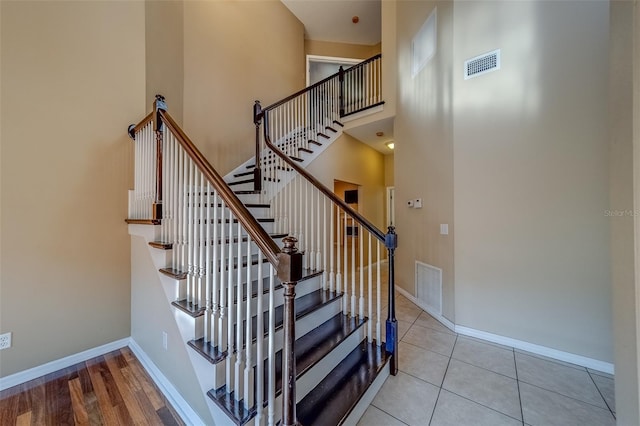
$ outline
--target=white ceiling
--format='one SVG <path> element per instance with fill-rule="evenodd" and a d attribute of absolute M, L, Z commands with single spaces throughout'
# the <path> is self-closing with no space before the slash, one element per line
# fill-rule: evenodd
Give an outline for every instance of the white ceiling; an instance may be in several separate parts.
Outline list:
<path fill-rule="evenodd" d="M 305 39 L 369 45 L 378 44 L 381 40 L 381 0 L 282 0 L 283 4 L 302 22 L 305 28 Z M 356 24 L 352 23 L 352 16 L 358 16 L 360 21 Z"/>
<path fill-rule="evenodd" d="M 394 118 L 392 117 L 386 119 L 380 120 L 357 127 L 346 130 L 345 132 L 355 138 L 369 145 L 373 148 L 386 155 L 394 152 L 385 145 L 394 140 L 393 132 L 394 130 Z M 383 132 L 383 136 L 377 136 L 377 132 Z"/>

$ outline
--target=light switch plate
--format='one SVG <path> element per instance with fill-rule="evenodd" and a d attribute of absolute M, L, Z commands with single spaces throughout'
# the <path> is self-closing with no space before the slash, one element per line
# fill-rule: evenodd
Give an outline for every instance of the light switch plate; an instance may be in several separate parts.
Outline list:
<path fill-rule="evenodd" d="M 440 224 L 440 234 L 443 235 L 448 235 L 448 224 Z"/>

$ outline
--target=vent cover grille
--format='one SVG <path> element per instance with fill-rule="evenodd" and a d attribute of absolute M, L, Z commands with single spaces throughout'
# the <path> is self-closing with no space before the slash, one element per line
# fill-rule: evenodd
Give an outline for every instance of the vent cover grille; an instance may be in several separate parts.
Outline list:
<path fill-rule="evenodd" d="M 466 60 L 464 64 L 464 79 L 466 80 L 500 69 L 500 49 Z"/>
<path fill-rule="evenodd" d="M 417 261 L 416 262 L 415 276 L 416 286 L 416 298 L 421 301 L 432 315 L 442 315 L 442 269 Z"/>

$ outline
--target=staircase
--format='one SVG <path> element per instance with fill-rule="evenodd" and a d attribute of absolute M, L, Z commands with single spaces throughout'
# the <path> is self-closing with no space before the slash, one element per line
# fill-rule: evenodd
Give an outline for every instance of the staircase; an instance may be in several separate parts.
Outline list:
<path fill-rule="evenodd" d="M 393 291 L 393 258 L 396 240 L 392 227 L 385 235 L 304 170 L 307 165 L 341 135 L 345 110 L 353 113 L 381 104 L 379 85 L 379 55 L 263 109 L 258 101 L 254 106 L 254 123 L 256 127 L 256 155 L 222 179 L 170 116 L 162 97 L 157 98 L 152 113 L 128 130 L 135 143 L 135 189 L 129 193 L 129 232 L 146 236 L 158 272 L 175 283 L 167 295 L 179 316 L 180 328 L 203 391 L 207 394 L 211 412 L 216 422 L 243 425 L 335 425 L 356 423 L 387 377 L 397 371 L 397 323 L 395 319 Z M 382 323 L 382 308 L 389 308 L 386 323 Z M 138 231 L 151 225 L 152 232 Z"/>

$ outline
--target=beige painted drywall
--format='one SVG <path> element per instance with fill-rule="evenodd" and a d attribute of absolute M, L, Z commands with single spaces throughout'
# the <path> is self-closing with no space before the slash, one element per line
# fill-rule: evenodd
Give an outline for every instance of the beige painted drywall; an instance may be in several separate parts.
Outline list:
<path fill-rule="evenodd" d="M 254 100 L 261 100 L 264 106 L 282 99 L 304 87 L 305 82 L 303 26 L 281 2 L 233 2 L 229 1 L 189 2 L 184 3 L 184 129 L 217 170 L 223 175 L 254 155 L 255 130 L 252 115 Z"/>
<path fill-rule="evenodd" d="M 382 33 L 381 50 L 383 62 L 382 63 L 382 95 L 385 102 L 383 117 L 393 117 L 396 113 L 397 92 L 398 78 L 398 70 L 397 63 L 398 59 L 397 40 L 397 4 L 396 0 L 382 0 L 381 5 L 381 21 Z"/>
<path fill-rule="evenodd" d="M 184 47 L 183 10 L 183 1 L 175 1 L 145 1 L 146 67 L 146 99 L 148 111 L 152 110 L 152 104 L 156 94 L 161 94 L 165 97 L 170 114 L 179 124 L 183 124 L 184 68 L 183 51 Z"/>
<path fill-rule="evenodd" d="M 384 183 L 384 156 L 379 152 L 345 133 L 344 133 L 307 167 L 308 171 L 325 186 L 330 189 L 334 189 L 334 180 L 338 180 L 359 185 L 358 211 L 373 224 L 384 231 L 385 190 Z"/>
<path fill-rule="evenodd" d="M 454 11 L 455 55 L 451 74 L 454 84 L 455 303 L 456 324 L 608 362 L 613 361 L 612 340 L 609 218 L 604 215 L 609 206 L 608 74 L 609 2 L 455 2 Z M 501 48 L 502 66 L 500 71 L 464 81 L 462 68 L 463 60 L 496 49 Z"/>
<path fill-rule="evenodd" d="M 636 348 L 636 318 L 637 312 L 634 273 L 634 217 L 630 212 L 634 210 L 633 195 L 633 13 L 634 6 L 632 2 L 610 2 L 609 132 L 610 149 L 609 166 L 610 211 L 617 214 L 608 217 L 610 229 L 612 301 L 614 356 L 616 371 L 615 387 L 616 403 L 616 413 L 619 424 L 640 424 L 638 408 L 638 354 Z M 619 217 L 616 212 L 626 212 Z"/>
<path fill-rule="evenodd" d="M 419 2 L 399 1 L 397 5 L 397 71 L 398 75 L 397 112 L 394 127 L 395 148 L 394 152 L 395 170 L 394 180 L 396 200 L 395 210 L 398 238 L 396 284 L 415 295 L 415 262 L 420 261 L 443 269 L 443 316 L 454 322 L 454 289 L 453 244 L 456 229 L 453 225 L 453 124 L 451 71 L 453 58 L 453 2 Z M 411 74 L 411 39 L 437 5 L 438 38 L 436 55 L 414 79 Z M 423 198 L 423 209 L 415 209 L 406 207 L 406 200 Z M 449 224 L 449 235 L 439 235 L 440 224 Z"/>
<path fill-rule="evenodd" d="M 149 251 L 149 246 L 142 236 L 131 236 L 131 336 L 173 385 L 206 424 L 213 424 L 210 412 L 204 399 L 205 395 L 200 386 L 187 352 L 193 350 L 187 348 L 178 328 L 178 322 L 184 314 L 176 311 L 171 305 L 164 291 L 176 294 L 176 283 L 168 279 L 161 279 Z M 163 348 L 163 332 L 167 332 L 167 350 Z"/>
<path fill-rule="evenodd" d="M 13 347 L 0 352 L 0 376 L 5 376 L 130 336 L 130 273 L 129 239 L 125 222 L 127 195 L 132 175 L 131 142 L 126 135 L 127 125 L 143 116 L 145 111 L 144 4 L 139 2 L 3 2 L 1 34 L 2 85 L 0 134 L 2 141 L 1 183 L 2 215 L 0 238 L 2 249 L 0 273 L 0 332 L 13 332 Z"/>
<path fill-rule="evenodd" d="M 305 39 L 304 42 L 305 55 L 325 56 L 346 58 L 361 59 L 366 59 L 381 53 L 381 42 L 373 45 L 366 45 L 343 43 L 323 41 Z"/>
<path fill-rule="evenodd" d="M 385 186 L 389 187 L 394 186 L 394 169 L 395 163 L 394 158 L 394 154 L 388 154 L 384 156 L 384 167 L 385 179 L 384 177 Z"/>

